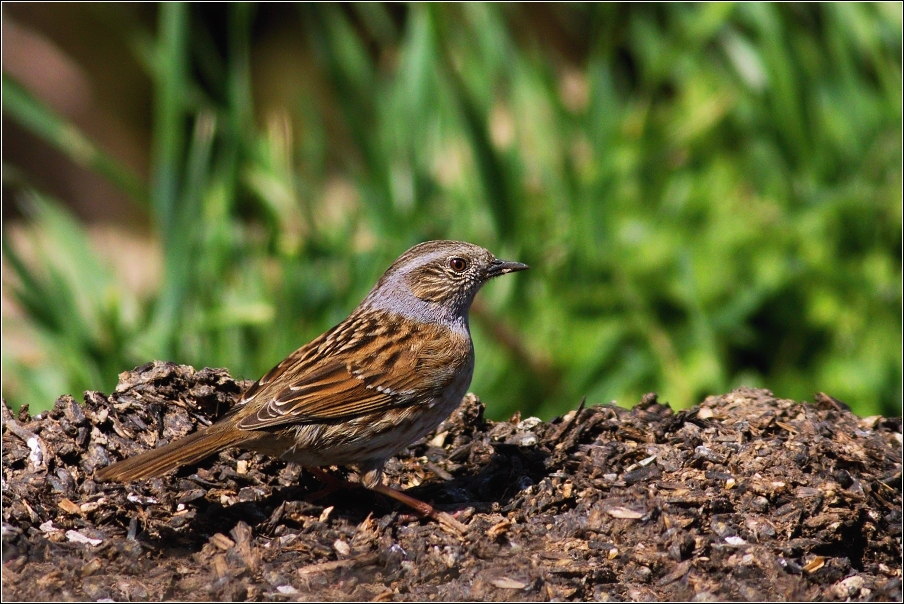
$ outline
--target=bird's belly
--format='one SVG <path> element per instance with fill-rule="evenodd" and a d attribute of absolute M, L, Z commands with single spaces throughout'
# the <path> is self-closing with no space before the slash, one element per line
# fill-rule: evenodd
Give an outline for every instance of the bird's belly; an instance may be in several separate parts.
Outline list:
<path fill-rule="evenodd" d="M 316 424 L 304 425 L 294 428 L 295 435 L 291 442 L 285 439 L 282 451 L 272 453 L 256 447 L 258 450 L 307 467 L 317 467 L 333 465 L 351 465 L 388 458 L 396 454 L 434 429 L 454 411 L 460 403 L 467 389 L 467 383 L 463 387 L 447 389 L 443 396 L 421 404 L 366 415 L 334 424 Z"/>

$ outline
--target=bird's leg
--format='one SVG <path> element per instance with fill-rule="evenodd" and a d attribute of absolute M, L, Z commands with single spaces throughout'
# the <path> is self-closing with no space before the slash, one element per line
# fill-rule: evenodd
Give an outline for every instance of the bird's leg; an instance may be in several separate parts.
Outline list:
<path fill-rule="evenodd" d="M 457 520 L 451 515 L 436 509 L 427 503 L 413 497 L 382 483 L 367 487 L 374 491 L 394 499 L 412 508 L 415 512 L 424 517 L 432 518 L 443 526 L 461 534 L 466 533 L 467 527 Z"/>
<path fill-rule="evenodd" d="M 353 483 L 336 477 L 320 468 L 312 467 L 304 468 L 325 484 L 323 488 L 304 498 L 308 501 L 315 501 L 331 494 L 341 489 L 354 488 L 362 486 L 400 502 L 411 508 L 420 516 L 433 519 L 443 526 L 461 534 L 467 531 L 465 526 L 451 515 L 436 509 L 427 503 L 422 501 L 384 484 L 382 480 L 382 463 L 379 467 L 367 466 L 362 467 L 361 483 Z"/>
<path fill-rule="evenodd" d="M 450 514 L 437 510 L 430 505 L 383 483 L 382 479 L 383 473 L 383 461 L 369 463 L 361 465 L 362 472 L 361 483 L 367 488 L 396 500 L 406 505 L 423 517 L 432 518 L 443 526 L 461 534 L 466 532 L 466 527 Z"/>

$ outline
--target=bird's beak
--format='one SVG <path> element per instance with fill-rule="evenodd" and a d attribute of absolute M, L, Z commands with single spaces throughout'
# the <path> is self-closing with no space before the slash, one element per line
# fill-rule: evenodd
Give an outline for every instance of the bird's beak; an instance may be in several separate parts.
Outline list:
<path fill-rule="evenodd" d="M 490 264 L 486 272 L 486 278 L 490 278 L 514 272 L 525 270 L 531 268 L 527 265 L 522 263 L 511 261 L 506 261 L 495 259 Z"/>

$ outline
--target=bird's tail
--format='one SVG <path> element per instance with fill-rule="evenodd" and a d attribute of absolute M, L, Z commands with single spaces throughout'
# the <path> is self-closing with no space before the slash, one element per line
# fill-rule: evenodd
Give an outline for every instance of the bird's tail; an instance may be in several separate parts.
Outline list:
<path fill-rule="evenodd" d="M 217 426 L 211 426 L 160 447 L 115 463 L 96 472 L 95 476 L 96 480 L 125 482 L 141 479 L 160 476 L 173 469 L 198 462 L 228 447 L 239 444 L 248 439 L 248 435 L 239 430 L 212 429 Z"/>

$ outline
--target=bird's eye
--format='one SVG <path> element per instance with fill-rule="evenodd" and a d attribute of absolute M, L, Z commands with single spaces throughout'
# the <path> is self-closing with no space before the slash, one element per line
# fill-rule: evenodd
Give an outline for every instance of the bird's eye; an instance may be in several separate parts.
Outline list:
<path fill-rule="evenodd" d="M 458 273 L 464 272 L 467 268 L 468 264 L 467 261 L 459 257 L 452 257 L 449 261 L 449 267 L 454 271 Z"/>

